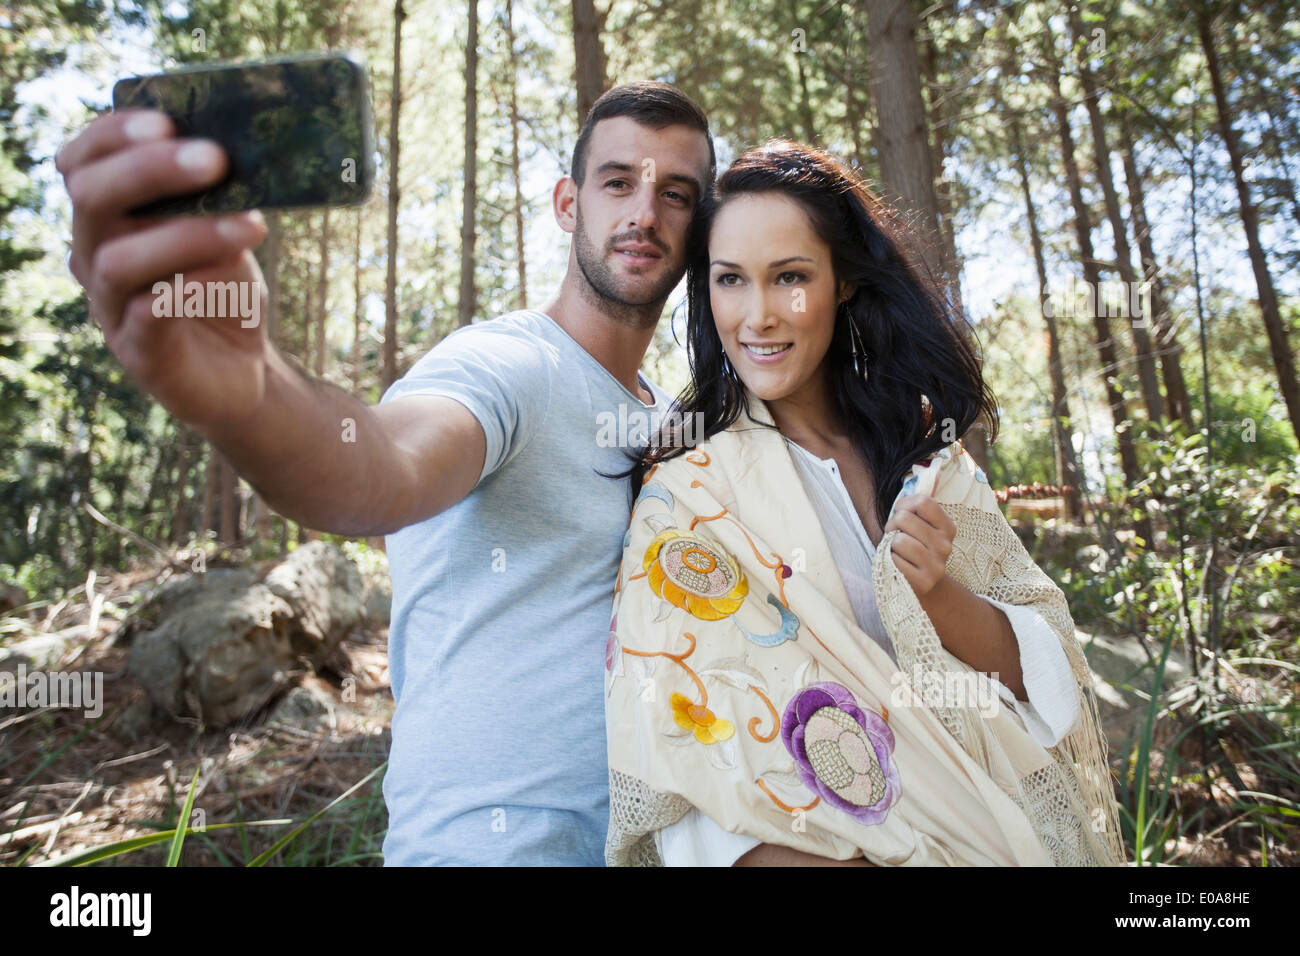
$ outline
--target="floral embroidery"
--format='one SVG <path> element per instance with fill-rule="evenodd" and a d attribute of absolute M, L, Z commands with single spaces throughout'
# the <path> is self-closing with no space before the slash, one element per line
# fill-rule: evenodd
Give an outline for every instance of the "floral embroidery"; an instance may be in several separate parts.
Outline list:
<path fill-rule="evenodd" d="M 619 648 L 617 629 L 617 613 L 615 613 L 611 621 L 607 641 L 605 653 L 605 667 L 608 672 L 613 669 L 615 657 Z"/>
<path fill-rule="evenodd" d="M 693 732 L 695 737 L 700 743 L 708 745 L 728 740 L 734 735 L 734 725 L 727 720 L 717 717 L 705 706 L 696 704 L 688 698 L 678 693 L 673 693 L 670 699 L 674 718 L 677 724 L 684 729 Z"/>
<path fill-rule="evenodd" d="M 660 533 L 651 541 L 643 560 L 648 582 L 655 593 L 673 605 L 702 620 L 720 620 L 735 612 L 742 604 L 748 591 L 748 582 L 735 559 L 704 539 L 670 528 Z"/>
<path fill-rule="evenodd" d="M 859 706 L 848 688 L 833 682 L 822 682 L 803 689 L 788 703 L 782 723 L 782 740 L 794 759 L 805 785 L 826 801 L 866 825 L 882 823 L 901 794 L 900 779 L 892 758 L 894 735 L 885 720 L 873 711 Z"/>

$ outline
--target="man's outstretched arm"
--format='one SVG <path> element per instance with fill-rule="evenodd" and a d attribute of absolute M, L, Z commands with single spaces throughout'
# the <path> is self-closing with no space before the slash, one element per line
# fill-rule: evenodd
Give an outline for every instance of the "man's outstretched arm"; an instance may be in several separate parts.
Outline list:
<path fill-rule="evenodd" d="M 295 369 L 268 339 L 264 323 L 239 315 L 157 315 L 155 283 L 237 283 L 239 301 L 257 300 L 257 316 L 267 314 L 263 277 L 252 251 L 266 236 L 265 224 L 258 213 L 140 220 L 126 211 L 152 199 L 190 192 L 221 180 L 228 165 L 224 152 L 210 141 L 177 138 L 170 119 L 157 111 L 130 110 L 100 116 L 61 149 L 55 160 L 73 204 L 73 237 L 68 267 L 86 290 L 92 318 L 103 330 L 106 344 L 134 382 L 175 416 L 209 438 L 277 511 L 313 528 L 344 534 L 382 534 L 438 513 L 468 495 L 482 470 L 487 442 L 474 414 L 450 398 L 408 397 L 372 409 L 335 387 Z"/>

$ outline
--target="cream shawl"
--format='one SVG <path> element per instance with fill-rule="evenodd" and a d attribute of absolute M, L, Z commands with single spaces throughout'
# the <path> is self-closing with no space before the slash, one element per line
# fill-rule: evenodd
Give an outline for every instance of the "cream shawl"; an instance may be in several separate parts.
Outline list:
<path fill-rule="evenodd" d="M 879 865 L 1121 865 L 1124 852 L 1088 664 L 1078 644 L 1064 594 L 1034 563 L 1006 521 L 982 472 L 957 442 L 913 468 L 898 497 L 922 490 L 938 500 L 958 527 L 946 573 L 974 593 L 1035 609 L 1059 637 L 1076 678 L 1080 714 L 1069 734 L 1049 751 L 1032 738 L 1018 715 L 997 697 L 988 678 L 947 652 L 890 553 L 896 530 L 883 535 L 872 572 L 879 610 L 898 657 L 897 664 L 858 626 L 820 525 L 785 445 L 765 405 L 750 392 L 750 413 L 691 452 L 655 467 L 644 480 L 624 543 L 606 657 L 607 725 L 611 790 L 608 865 L 660 865 L 653 834 L 680 819 L 694 805 L 725 829 L 835 860 L 864 856 Z"/>

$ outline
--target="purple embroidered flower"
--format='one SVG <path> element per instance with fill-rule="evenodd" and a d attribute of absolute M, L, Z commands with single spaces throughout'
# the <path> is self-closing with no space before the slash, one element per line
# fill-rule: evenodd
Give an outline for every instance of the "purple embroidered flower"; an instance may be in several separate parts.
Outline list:
<path fill-rule="evenodd" d="M 782 735 L 786 748 L 794 758 L 805 785 L 829 804 L 847 813 L 866 826 L 881 823 L 901 795 L 900 779 L 892 757 L 894 735 L 884 718 L 873 711 L 859 706 L 848 688 L 833 682 L 821 682 L 802 689 L 787 705 L 782 723 Z"/>

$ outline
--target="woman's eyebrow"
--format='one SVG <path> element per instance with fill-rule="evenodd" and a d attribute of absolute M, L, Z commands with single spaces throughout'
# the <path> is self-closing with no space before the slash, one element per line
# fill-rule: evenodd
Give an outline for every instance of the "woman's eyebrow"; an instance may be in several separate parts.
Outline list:
<path fill-rule="evenodd" d="M 799 256 L 794 256 L 783 259 L 774 261 L 769 264 L 768 268 L 774 268 L 798 261 L 815 264 L 815 260 L 807 257 Z M 721 266 L 740 269 L 742 267 L 735 263 L 723 260 L 712 260 L 711 265 Z"/>

